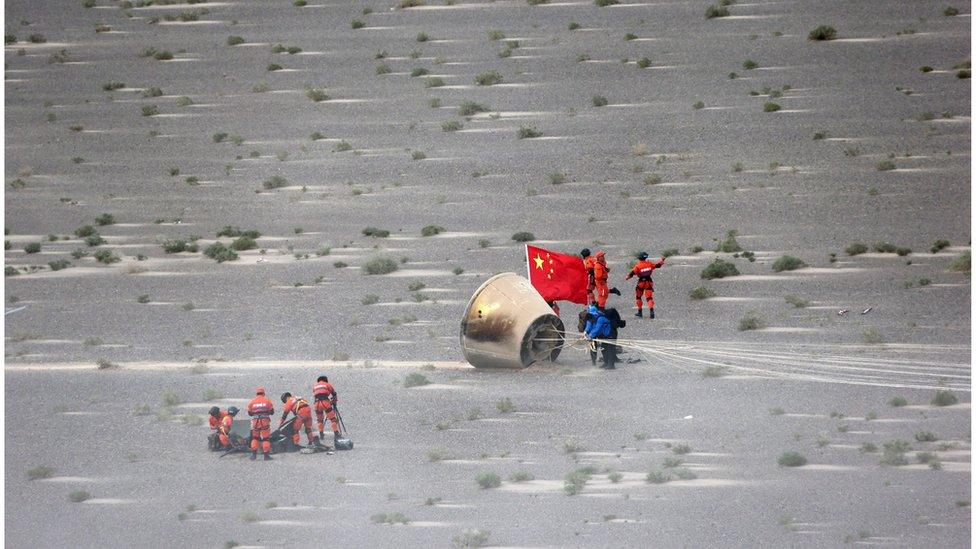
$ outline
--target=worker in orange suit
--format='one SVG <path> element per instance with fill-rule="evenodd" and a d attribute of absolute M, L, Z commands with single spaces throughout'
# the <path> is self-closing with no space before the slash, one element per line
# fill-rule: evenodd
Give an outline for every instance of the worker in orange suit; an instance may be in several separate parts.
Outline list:
<path fill-rule="evenodd" d="M 291 392 L 286 392 L 281 395 L 281 400 L 284 404 L 283 413 L 279 424 L 279 428 L 284 425 L 289 413 L 294 413 L 296 419 L 293 424 L 293 431 L 292 440 L 297 447 L 300 443 L 300 438 L 301 430 L 304 428 L 306 435 L 309 444 L 315 446 L 319 444 L 318 437 L 312 433 L 312 409 L 308 402 L 304 398 L 292 396 Z"/>
<path fill-rule="evenodd" d="M 337 403 L 337 393 L 327 377 L 323 375 L 318 377 L 316 382 L 313 386 L 313 396 L 315 403 L 315 410 L 320 439 L 324 437 L 324 418 L 328 416 L 334 435 L 335 440 L 341 437 L 339 425 L 334 407 Z"/>
<path fill-rule="evenodd" d="M 256 389 L 256 395 L 248 404 L 246 409 L 251 419 L 251 439 L 250 446 L 252 454 L 250 459 L 255 461 L 260 441 L 261 448 L 264 454 L 264 460 L 268 461 L 272 459 L 270 455 L 271 445 L 270 441 L 271 423 L 270 419 L 274 412 L 274 408 L 272 403 L 265 395 L 265 390 L 262 386 Z"/>
<path fill-rule="evenodd" d="M 663 257 L 657 262 L 651 262 L 647 260 L 648 256 L 647 252 L 641 252 L 638 256 L 638 262 L 628 274 L 625 279 L 629 280 L 636 275 L 639 278 L 636 286 L 636 303 L 637 311 L 635 316 L 639 317 L 643 317 L 642 310 L 643 306 L 642 297 L 646 300 L 648 307 L 648 318 L 654 319 L 655 315 L 653 293 L 653 285 L 652 274 L 654 270 L 660 268 L 664 265 L 665 261 Z"/>
<path fill-rule="evenodd" d="M 587 247 L 581 250 L 580 255 L 583 260 L 583 264 L 588 276 L 587 289 L 586 287 L 587 297 L 587 306 L 596 302 L 594 295 L 595 285 L 595 275 L 594 271 L 596 258 L 591 256 L 591 252 Z"/>
<path fill-rule="evenodd" d="M 610 293 L 610 289 L 607 284 L 609 273 L 609 269 L 606 263 L 604 251 L 598 251 L 593 266 L 593 275 L 596 292 L 596 304 L 601 309 L 605 308 L 606 302 Z"/>
<path fill-rule="evenodd" d="M 214 431 L 218 429 L 222 419 L 228 412 L 222 412 L 218 406 L 212 406 L 209 411 L 209 416 L 208 418 L 210 429 Z"/>
<path fill-rule="evenodd" d="M 231 444 L 231 434 L 234 418 L 239 411 L 237 407 L 231 406 L 221 418 L 217 431 L 220 444 L 224 448 L 229 448 Z"/>

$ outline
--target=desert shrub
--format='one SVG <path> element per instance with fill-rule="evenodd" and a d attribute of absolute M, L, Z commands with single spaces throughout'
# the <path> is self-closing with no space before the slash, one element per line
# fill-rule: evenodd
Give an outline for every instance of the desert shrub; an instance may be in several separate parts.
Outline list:
<path fill-rule="evenodd" d="M 730 12 L 725 6 L 721 6 L 711 5 L 706 8 L 705 17 L 707 19 L 725 17 L 729 16 Z"/>
<path fill-rule="evenodd" d="M 880 253 L 893 253 L 897 250 L 896 246 L 888 242 L 880 242 L 875 244 L 874 251 Z"/>
<path fill-rule="evenodd" d="M 946 248 L 950 246 L 950 242 L 944 239 L 940 239 L 936 241 L 930 249 L 931 253 L 937 253 Z"/>
<path fill-rule="evenodd" d="M 899 256 L 903 257 L 908 255 L 912 253 L 912 249 L 905 247 L 898 247 L 895 249 L 895 253 Z"/>
<path fill-rule="evenodd" d="M 362 235 L 377 238 L 385 238 L 390 235 L 390 231 L 388 230 L 376 228 L 377 227 L 368 226 L 361 231 Z"/>
<path fill-rule="evenodd" d="M 257 247 L 257 244 L 255 240 L 249 236 L 240 236 L 231 243 L 230 248 L 236 251 L 241 251 L 253 249 Z"/>
<path fill-rule="evenodd" d="M 876 163 L 875 167 L 877 171 L 890 171 L 896 169 L 896 165 L 890 160 L 883 160 Z"/>
<path fill-rule="evenodd" d="M 70 492 L 68 496 L 69 501 L 74 503 L 78 503 L 83 502 L 91 498 L 91 496 L 89 492 L 82 490 L 75 490 Z"/>
<path fill-rule="evenodd" d="M 915 433 L 914 438 L 919 442 L 936 442 L 938 439 L 937 435 L 929 431 L 920 431 Z"/>
<path fill-rule="evenodd" d="M 594 107 L 602 107 L 607 105 L 608 101 L 606 97 L 600 95 L 596 95 L 591 98 L 591 102 Z"/>
<path fill-rule="evenodd" d="M 476 75 L 474 79 L 475 83 L 481 86 L 489 86 L 501 83 L 503 79 L 502 75 L 495 70 L 492 70 Z"/>
<path fill-rule="evenodd" d="M 689 292 L 689 297 L 694 300 L 702 300 L 714 297 L 717 295 L 714 291 L 709 288 L 705 286 L 699 286 Z"/>
<path fill-rule="evenodd" d="M 157 115 L 160 111 L 156 105 L 145 105 L 141 107 L 141 112 L 142 116 L 148 117 Z"/>
<path fill-rule="evenodd" d="M 452 132 L 461 130 L 463 128 L 463 124 L 456 120 L 450 120 L 442 123 L 441 125 L 442 131 L 447 132 Z"/>
<path fill-rule="evenodd" d="M 263 188 L 267 190 L 271 190 L 288 186 L 288 180 L 281 176 L 275 175 L 270 178 L 265 180 L 262 184 Z"/>
<path fill-rule="evenodd" d="M 45 479 L 50 478 L 54 476 L 54 469 L 50 467 L 44 466 L 37 466 L 31 468 L 26 471 L 26 475 L 28 480 L 32 480 Z"/>
<path fill-rule="evenodd" d="M 422 151 L 413 151 L 411 154 L 411 159 L 416 161 L 423 160 L 426 158 L 426 154 Z M 442 199 L 439 203 L 443 203 Z"/>
<path fill-rule="evenodd" d="M 716 259 L 701 271 L 700 276 L 702 279 L 709 280 L 718 278 L 722 278 L 739 275 L 740 273 L 733 263 L 720 259 Z"/>
<path fill-rule="evenodd" d="M 659 174 L 655 173 L 652 173 L 645 176 L 642 181 L 644 185 L 655 185 L 660 184 L 663 180 Z"/>
<path fill-rule="evenodd" d="M 738 327 L 739 331 L 749 331 L 758 329 L 763 326 L 762 318 L 754 311 L 748 311 L 744 317 L 740 321 Z"/>
<path fill-rule="evenodd" d="M 456 548 L 461 548 L 482 547 L 486 545 L 490 534 L 486 531 L 478 529 L 474 529 L 472 530 L 467 530 L 452 538 L 452 545 Z"/>
<path fill-rule="evenodd" d="M 940 407 L 953 405 L 957 403 L 958 399 L 951 391 L 945 390 L 938 390 L 931 400 L 931 405 Z"/>
<path fill-rule="evenodd" d="M 496 473 L 487 471 L 482 471 L 475 476 L 475 480 L 482 489 L 489 489 L 496 488 L 501 485 L 501 478 Z"/>
<path fill-rule="evenodd" d="M 889 406 L 896 407 L 902 407 L 907 405 L 908 403 L 906 398 L 900 395 L 893 396 L 888 402 Z"/>
<path fill-rule="evenodd" d="M 60 259 L 58 260 L 52 261 L 48 263 L 48 267 L 53 271 L 58 271 L 67 268 L 71 266 L 70 262 L 64 259 Z"/>
<path fill-rule="evenodd" d="M 324 90 L 313 88 L 306 90 L 306 95 L 311 101 L 316 102 L 320 102 L 327 101 L 330 97 L 326 94 Z"/>
<path fill-rule="evenodd" d="M 441 87 L 445 85 L 445 83 L 442 78 L 438 77 L 430 77 L 425 80 L 424 85 L 427 88 L 434 88 Z"/>
<path fill-rule="evenodd" d="M 605 7 L 619 4 L 619 0 L 595 0 L 595 5 L 599 7 Z"/>
<path fill-rule="evenodd" d="M 742 67 L 747 70 L 751 70 L 755 69 L 759 67 L 759 64 L 753 60 L 747 60 L 742 63 Z"/>
<path fill-rule="evenodd" d="M 266 70 L 269 72 L 273 72 L 282 70 L 284 68 L 279 64 L 275 63 L 271 63 L 267 65 Z"/>
<path fill-rule="evenodd" d="M 727 370 L 727 367 L 721 366 L 712 365 L 705 368 L 701 373 L 702 377 L 707 378 L 715 378 L 724 376 Z"/>
<path fill-rule="evenodd" d="M 424 0 L 400 0 L 397 7 L 401 9 L 405 9 L 413 7 L 419 7 L 425 5 Z"/>
<path fill-rule="evenodd" d="M 949 266 L 949 270 L 961 272 L 971 272 L 971 251 L 965 251 L 956 258 Z"/>
<path fill-rule="evenodd" d="M 421 236 L 426 237 L 435 236 L 446 230 L 442 227 L 437 225 L 429 225 L 421 228 Z"/>
<path fill-rule="evenodd" d="M 41 244 L 37 242 L 29 243 L 24 246 L 24 251 L 28 254 L 32 254 L 37 253 L 41 251 Z"/>
<path fill-rule="evenodd" d="M 518 483 L 523 482 L 534 480 L 534 475 L 530 472 L 523 470 L 517 470 L 512 473 L 509 477 L 509 481 L 514 483 Z"/>
<path fill-rule="evenodd" d="M 725 240 L 718 245 L 715 251 L 718 252 L 733 253 L 742 251 L 742 249 L 735 238 L 738 233 L 734 230 L 727 231 Z"/>
<path fill-rule="evenodd" d="M 538 131 L 533 127 L 525 126 L 520 126 L 517 135 L 518 139 L 527 139 L 541 137 L 542 133 Z"/>
<path fill-rule="evenodd" d="M 692 106 L 694 110 L 699 110 L 704 108 L 705 107 L 705 103 L 703 101 L 699 100 L 699 101 L 694 102 Z"/>
<path fill-rule="evenodd" d="M 766 102 L 763 106 L 763 111 L 767 113 L 779 111 L 782 107 L 778 104 L 770 102 Z"/>
<path fill-rule="evenodd" d="M 411 521 L 406 516 L 398 512 L 393 513 L 380 513 L 372 515 L 370 518 L 373 523 L 382 524 L 407 524 Z"/>
<path fill-rule="evenodd" d="M 511 413 L 515 411 L 515 406 L 509 397 L 505 397 L 496 402 L 496 407 L 500 413 L 504 414 Z"/>
<path fill-rule="evenodd" d="M 836 36 L 836 31 L 832 26 L 822 25 L 812 29 L 808 35 L 808 40 L 815 41 L 828 41 L 834 39 Z"/>
<path fill-rule="evenodd" d="M 122 259 L 111 251 L 103 249 L 95 252 L 92 256 L 99 262 L 105 264 L 110 264 L 118 262 Z"/>
<path fill-rule="evenodd" d="M 781 466 L 786 467 L 796 467 L 805 465 L 807 463 L 807 459 L 802 455 L 797 452 L 790 451 L 782 453 L 776 462 Z"/>
<path fill-rule="evenodd" d="M 105 243 L 105 240 L 98 234 L 96 233 L 88 236 L 84 239 L 85 243 L 90 247 L 98 246 Z"/>
<path fill-rule="evenodd" d="M 240 36 L 233 35 L 226 38 L 226 44 L 229 46 L 235 46 L 245 43 L 244 39 Z"/>
<path fill-rule="evenodd" d="M 652 63 L 650 59 L 646 57 L 644 57 L 636 61 L 636 66 L 637 64 L 638 68 L 645 69 L 651 66 Z"/>
<path fill-rule="evenodd" d="M 103 226 L 115 224 L 116 220 L 112 214 L 105 213 L 96 217 L 95 220 L 96 225 Z"/>
<path fill-rule="evenodd" d="M 670 481 L 672 478 L 670 474 L 656 469 L 652 469 L 645 475 L 645 482 L 652 484 L 662 484 Z"/>
<path fill-rule="evenodd" d="M 959 10 L 956 8 L 951 6 L 946 8 L 943 11 L 943 15 L 947 17 L 955 16 L 959 15 Z"/>
<path fill-rule="evenodd" d="M 235 252 L 223 244 L 218 242 L 206 247 L 203 252 L 206 256 L 220 263 L 227 261 L 237 260 L 238 256 Z"/>
<path fill-rule="evenodd" d="M 786 295 L 784 298 L 786 302 L 792 305 L 796 308 L 804 308 L 810 305 L 809 300 L 793 295 Z"/>
<path fill-rule="evenodd" d="M 883 444 L 883 454 L 879 464 L 893 466 L 900 466 L 908 464 L 908 460 L 904 454 L 911 449 L 909 443 L 903 440 L 894 440 Z"/>
<path fill-rule="evenodd" d="M 853 243 L 845 248 L 845 253 L 849 256 L 854 256 L 865 253 L 869 250 L 864 244 L 858 243 Z"/>
<path fill-rule="evenodd" d="M 590 480 L 592 473 L 591 469 L 587 468 L 580 468 L 567 474 L 564 480 L 564 490 L 569 496 L 577 495 L 582 491 L 586 483 Z"/>
<path fill-rule="evenodd" d="M 807 265 L 801 260 L 792 256 L 784 255 L 775 261 L 772 266 L 772 270 L 775 272 L 790 271 L 799 269 Z"/>
<path fill-rule="evenodd" d="M 516 242 L 529 242 L 535 240 L 535 236 L 530 232 L 520 231 L 522 232 L 517 232 L 512 235 L 511 239 Z"/>
<path fill-rule="evenodd" d="M 369 260 L 362 265 L 362 270 L 365 275 L 379 275 L 392 273 L 398 269 L 397 263 L 393 259 L 379 257 Z"/>
<path fill-rule="evenodd" d="M 478 113 L 488 111 L 488 107 L 472 101 L 464 101 L 458 108 L 457 114 L 461 116 L 471 116 Z"/>

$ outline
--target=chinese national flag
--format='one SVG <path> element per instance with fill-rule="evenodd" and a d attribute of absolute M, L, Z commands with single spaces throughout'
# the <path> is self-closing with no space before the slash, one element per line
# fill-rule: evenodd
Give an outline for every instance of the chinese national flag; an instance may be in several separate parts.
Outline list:
<path fill-rule="evenodd" d="M 547 302 L 560 301 L 568 301 L 579 304 L 587 304 L 587 295 L 586 291 L 588 276 L 581 258 L 577 256 L 564 254 L 550 251 L 530 245 L 526 245 L 529 278 L 532 285 Z"/>

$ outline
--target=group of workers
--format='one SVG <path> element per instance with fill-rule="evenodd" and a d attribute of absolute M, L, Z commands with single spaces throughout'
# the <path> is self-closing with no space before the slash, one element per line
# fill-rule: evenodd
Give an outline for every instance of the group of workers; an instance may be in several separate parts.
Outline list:
<path fill-rule="evenodd" d="M 625 327 L 626 323 L 615 308 L 607 308 L 606 304 L 610 294 L 621 295 L 616 287 L 611 288 L 608 283 L 610 269 L 607 265 L 604 251 L 598 251 L 594 256 L 587 247 L 579 252 L 588 275 L 587 294 L 587 308 L 579 313 L 579 329 L 582 339 L 590 340 L 590 359 L 595 364 L 598 350 L 602 350 L 602 369 L 614 369 L 617 358 L 618 346 L 608 341 L 617 339 L 618 330 Z M 654 270 L 662 267 L 666 261 L 663 257 L 656 262 L 649 261 L 647 252 L 640 252 L 637 256 L 638 261 L 626 275 L 625 280 L 630 280 L 636 276 L 637 280 L 635 291 L 636 317 L 643 317 L 643 306 L 646 301 L 649 319 L 655 318 L 654 288 L 652 276 Z"/>
<path fill-rule="evenodd" d="M 292 427 L 292 443 L 299 446 L 301 433 L 304 429 L 310 447 L 319 447 L 324 436 L 325 418 L 329 420 L 335 439 L 340 439 L 341 433 L 336 411 L 338 400 L 337 393 L 326 375 L 317 378 L 312 390 L 313 402 L 285 391 L 280 398 L 284 406 L 278 428 L 283 427 L 291 413 L 295 418 Z M 257 387 L 255 396 L 247 404 L 246 410 L 251 419 L 250 440 L 249 446 L 251 453 L 250 459 L 255 461 L 259 448 L 263 453 L 265 461 L 271 460 L 271 417 L 275 412 L 273 403 L 267 398 L 265 388 Z M 240 411 L 233 405 L 223 412 L 216 406 L 210 409 L 209 423 L 222 449 L 231 449 L 235 442 L 231 433 L 234 418 Z M 318 428 L 318 434 L 313 433 L 312 427 L 313 423 L 312 416 L 313 408 Z"/>

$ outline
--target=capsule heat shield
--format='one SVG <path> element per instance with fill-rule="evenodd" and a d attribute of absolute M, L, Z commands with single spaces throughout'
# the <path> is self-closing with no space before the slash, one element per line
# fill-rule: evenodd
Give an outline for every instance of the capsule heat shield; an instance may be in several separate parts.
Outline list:
<path fill-rule="evenodd" d="M 466 360 L 477 368 L 524 368 L 537 361 L 554 361 L 559 355 L 563 341 L 564 324 L 526 278 L 513 273 L 502 273 L 492 277 L 480 286 L 469 301 L 461 323 L 460 340 L 462 351 Z"/>

